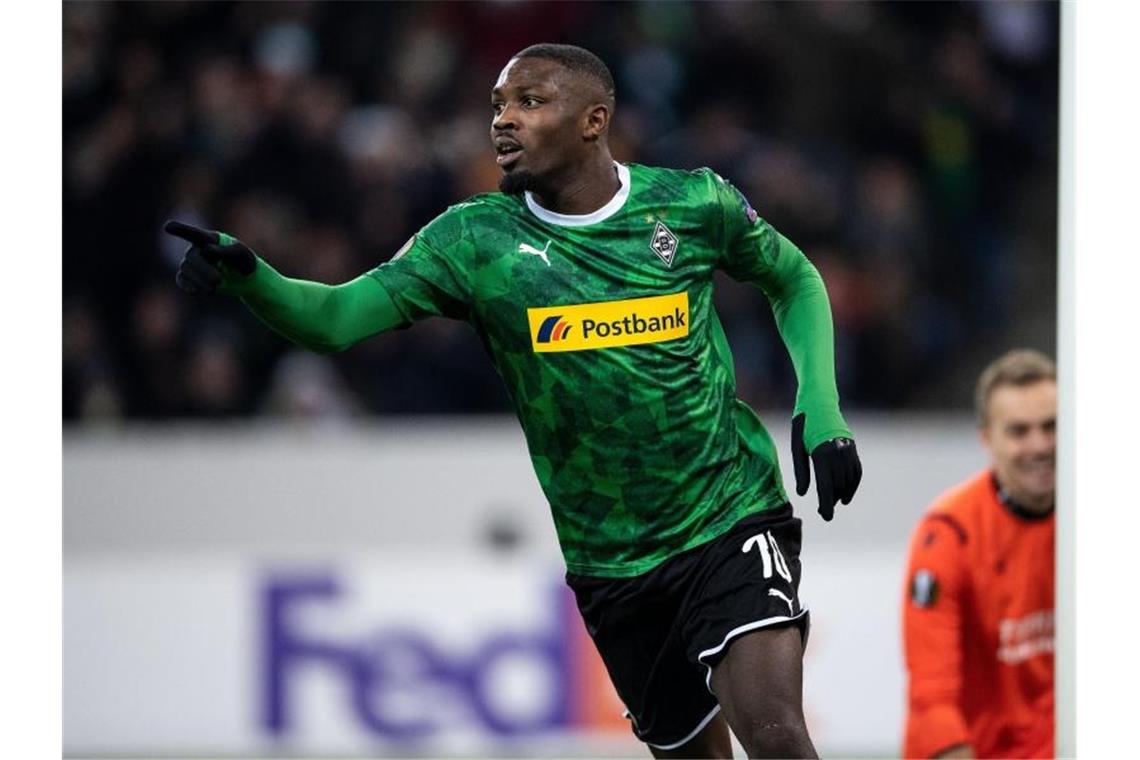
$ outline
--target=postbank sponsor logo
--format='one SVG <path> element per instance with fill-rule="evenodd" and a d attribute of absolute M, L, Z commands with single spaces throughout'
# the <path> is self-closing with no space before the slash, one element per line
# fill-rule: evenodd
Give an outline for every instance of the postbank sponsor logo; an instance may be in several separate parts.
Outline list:
<path fill-rule="evenodd" d="M 527 308 L 533 351 L 538 352 L 577 351 L 662 342 L 688 336 L 690 322 L 688 293 L 682 292 L 674 294 L 616 301 L 548 307 Z"/>

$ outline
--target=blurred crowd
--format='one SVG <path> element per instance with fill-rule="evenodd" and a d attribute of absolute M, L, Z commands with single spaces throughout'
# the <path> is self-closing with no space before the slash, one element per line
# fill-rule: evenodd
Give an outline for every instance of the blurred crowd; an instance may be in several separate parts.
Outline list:
<path fill-rule="evenodd" d="M 826 280 L 835 313 L 840 388 L 847 409 L 968 408 L 969 388 L 954 384 L 955 370 L 972 362 L 980 347 L 1003 346 L 1036 316 L 1049 325 L 1055 303 L 1058 98 L 1058 5 L 1050 3 L 678 2 L 499 2 L 66 2 L 63 6 L 63 414 L 66 423 L 275 415 L 333 420 L 368 414 L 502 412 L 509 408 L 499 380 L 468 325 L 437 319 L 372 339 L 335 357 L 306 354 L 272 333 L 230 299 L 187 296 L 172 281 L 184 245 L 160 232 L 168 217 L 227 231 L 243 240 L 287 275 L 334 283 L 350 279 L 389 258 L 421 226 L 466 195 L 495 189 L 498 173 L 489 148 L 489 89 L 509 55 L 534 42 L 572 42 L 596 51 L 614 72 L 619 97 L 610 143 L 618 160 L 676 167 L 710 166 L 739 186 L 762 215 L 806 251 Z M 741 396 L 759 408 L 791 407 L 795 379 L 762 294 L 726 279 L 718 284 L 716 304 L 734 349 Z"/>

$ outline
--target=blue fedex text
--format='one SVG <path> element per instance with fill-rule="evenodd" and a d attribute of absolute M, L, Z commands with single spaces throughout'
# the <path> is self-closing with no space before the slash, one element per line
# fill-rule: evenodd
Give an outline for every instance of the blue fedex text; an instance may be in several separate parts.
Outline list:
<path fill-rule="evenodd" d="M 298 626 L 299 611 L 334 607 L 345 597 L 340 583 L 334 574 L 316 574 L 271 578 L 264 583 L 261 593 L 263 671 L 262 722 L 268 733 L 284 739 L 299 719 L 294 710 L 299 670 L 322 668 L 345 685 L 349 700 L 348 710 L 363 729 L 387 740 L 410 741 L 430 738 L 454 720 L 441 710 L 427 709 L 443 694 L 464 704 L 465 712 L 492 734 L 507 736 L 532 734 L 565 728 L 572 724 L 572 647 L 569 630 L 560 617 L 566 595 L 563 587 L 553 589 L 559 596 L 551 624 L 546 630 L 497 632 L 474 644 L 471 655 L 448 650 L 423 629 L 404 627 L 380 627 L 358 637 L 321 635 Z M 550 692 L 541 710 L 520 716 L 498 706 L 490 690 L 496 667 L 519 658 L 550 671 Z M 423 710 L 408 711 L 408 695 L 419 695 Z"/>

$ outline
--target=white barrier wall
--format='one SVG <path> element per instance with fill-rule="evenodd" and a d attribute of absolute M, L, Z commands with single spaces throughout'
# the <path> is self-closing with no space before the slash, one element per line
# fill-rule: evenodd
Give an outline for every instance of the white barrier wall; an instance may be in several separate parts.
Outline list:
<path fill-rule="evenodd" d="M 401 421 L 348 429 L 188 428 L 64 434 L 64 749 L 68 755 L 617 755 L 648 756 L 620 719 L 621 708 L 573 609 L 550 520 L 513 419 L 478 421 Z M 809 498 L 792 498 L 805 522 L 803 598 L 814 614 L 805 668 L 805 707 L 817 746 L 825 755 L 897 754 L 902 717 L 903 676 L 899 651 L 899 604 L 906 539 L 922 508 L 940 491 L 985 465 L 967 418 L 853 418 L 866 475 L 856 502 L 828 525 L 817 518 Z M 513 532 L 520 540 L 494 545 L 487 536 Z M 772 425 L 773 436 L 786 441 L 787 425 Z"/>

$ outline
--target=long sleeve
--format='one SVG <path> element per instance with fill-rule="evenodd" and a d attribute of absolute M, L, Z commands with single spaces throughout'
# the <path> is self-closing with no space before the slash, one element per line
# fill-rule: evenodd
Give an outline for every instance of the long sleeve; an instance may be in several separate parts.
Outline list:
<path fill-rule="evenodd" d="M 252 275 L 243 278 L 224 271 L 220 292 L 237 297 L 267 326 L 300 346 L 323 354 L 344 350 L 366 338 L 434 315 L 467 320 L 474 296 L 450 259 L 470 254 L 472 246 L 464 232 L 459 205 L 447 210 L 409 240 L 391 259 L 345 284 L 331 285 L 285 277 L 259 257 Z"/>
<path fill-rule="evenodd" d="M 964 581 L 963 539 L 952 518 L 937 515 L 926 518 L 918 527 L 911 543 L 903 602 L 903 633 L 908 682 L 904 757 L 930 757 L 953 746 L 970 742 L 970 738 L 961 707 L 963 683 L 962 600 Z"/>
<path fill-rule="evenodd" d="M 799 248 L 757 215 L 739 191 L 718 176 L 713 174 L 724 233 L 722 269 L 734 279 L 754 284 L 764 292 L 771 304 L 778 330 L 791 358 L 798 382 L 794 414 L 805 413 L 804 444 L 809 451 L 833 437 L 854 437 L 841 413 L 835 374 L 833 321 L 826 288 L 817 270 Z"/>
<path fill-rule="evenodd" d="M 777 327 L 794 366 L 798 384 L 794 414 L 804 413 L 806 419 L 804 444 L 809 451 L 825 441 L 838 437 L 853 437 L 840 411 L 839 398 L 835 376 L 833 324 L 829 301 L 823 281 L 817 270 L 798 248 L 786 238 L 773 230 L 778 240 L 777 265 L 766 270 L 754 280 L 770 301 Z"/>
<path fill-rule="evenodd" d="M 321 353 L 331 353 L 343 350 L 370 336 L 405 325 L 409 322 L 395 304 L 385 288 L 373 277 L 364 275 L 341 285 L 330 285 L 284 277 L 263 260 L 258 259 L 254 273 L 246 278 L 227 277 L 220 291 L 240 298 L 253 314 L 273 330 L 300 346 Z"/>

